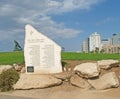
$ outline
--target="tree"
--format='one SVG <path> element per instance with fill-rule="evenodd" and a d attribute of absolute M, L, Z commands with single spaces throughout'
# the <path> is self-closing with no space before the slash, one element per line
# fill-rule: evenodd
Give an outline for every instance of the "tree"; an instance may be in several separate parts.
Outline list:
<path fill-rule="evenodd" d="M 103 49 L 101 49 L 100 53 L 104 53 L 106 51 Z"/>
<path fill-rule="evenodd" d="M 97 46 L 95 49 L 95 53 L 99 53 L 99 48 Z"/>

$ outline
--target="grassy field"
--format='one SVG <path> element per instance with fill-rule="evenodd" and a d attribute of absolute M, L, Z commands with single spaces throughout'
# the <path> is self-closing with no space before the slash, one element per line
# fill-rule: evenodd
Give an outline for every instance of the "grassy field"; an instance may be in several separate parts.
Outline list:
<path fill-rule="evenodd" d="M 12 64 L 16 63 L 18 64 L 21 63 L 19 64 L 24 63 L 24 59 L 23 52 L 0 52 L 0 65 L 3 64 Z"/>
<path fill-rule="evenodd" d="M 62 53 L 62 59 L 65 60 L 96 60 L 109 59 L 116 59 L 120 60 L 120 54 L 109 54 L 95 53 L 82 53 L 68 52 L 64 52 L 66 53 Z"/>
<path fill-rule="evenodd" d="M 101 54 L 87 53 L 82 53 L 68 52 L 63 52 L 62 55 L 62 60 L 95 60 L 110 59 L 116 59 L 120 60 L 120 54 Z M 0 52 L 0 65 L 3 64 L 12 64 L 16 63 L 19 64 L 24 63 L 24 57 L 23 52 Z"/>

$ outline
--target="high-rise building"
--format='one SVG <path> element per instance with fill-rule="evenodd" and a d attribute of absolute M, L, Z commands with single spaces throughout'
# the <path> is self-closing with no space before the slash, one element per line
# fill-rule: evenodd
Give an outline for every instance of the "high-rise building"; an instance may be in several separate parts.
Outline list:
<path fill-rule="evenodd" d="M 87 40 L 83 41 L 82 46 L 82 51 L 88 53 L 89 51 L 89 44 L 88 46 L 89 42 L 89 39 L 85 39 Z"/>
<path fill-rule="evenodd" d="M 112 45 L 120 45 L 120 34 L 113 34 L 111 41 L 112 41 Z"/>
<path fill-rule="evenodd" d="M 110 38 L 108 39 L 102 39 L 101 43 L 102 47 L 106 46 L 111 45 L 111 39 Z"/>
<path fill-rule="evenodd" d="M 107 53 L 120 53 L 120 34 L 113 34 L 113 35 L 110 41 L 110 45 L 109 43 L 104 46 L 103 47 L 104 52 Z"/>
<path fill-rule="evenodd" d="M 100 51 L 102 48 L 101 42 L 101 38 L 100 34 L 99 34 L 97 32 L 93 33 L 93 34 L 89 36 L 89 51 L 92 52 L 90 51 L 95 51 L 97 49 Z"/>
<path fill-rule="evenodd" d="M 82 44 L 82 51 L 84 52 L 99 51 L 103 52 L 104 53 L 120 53 L 120 34 L 113 34 L 112 38 L 106 39 L 101 40 L 101 38 L 100 34 L 99 34 L 97 32 L 93 33 L 93 34 L 89 36 L 89 38 L 85 40 Z"/>

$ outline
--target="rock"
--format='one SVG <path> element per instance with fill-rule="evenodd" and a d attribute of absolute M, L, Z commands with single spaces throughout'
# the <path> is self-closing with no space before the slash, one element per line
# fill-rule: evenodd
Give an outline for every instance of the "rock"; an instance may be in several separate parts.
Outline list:
<path fill-rule="evenodd" d="M 75 75 L 70 78 L 70 83 L 75 86 L 85 89 L 89 89 L 90 88 L 90 84 L 84 79 L 77 75 Z"/>
<path fill-rule="evenodd" d="M 120 64 L 120 62 L 118 60 L 114 60 L 110 59 L 112 60 L 101 60 L 97 62 L 99 67 L 103 69 L 109 69 L 113 67 L 119 66 Z"/>
<path fill-rule="evenodd" d="M 88 80 L 89 83 L 96 89 L 106 89 L 116 87 L 120 86 L 119 85 L 119 81 L 115 73 L 116 72 L 110 72 L 106 74 L 105 74 L 99 78 L 98 79 Z"/>
<path fill-rule="evenodd" d="M 62 50 L 61 46 L 60 46 L 55 42 L 51 39 L 47 37 L 47 36 L 40 32 L 30 25 L 29 24 L 25 26 L 25 37 L 24 54 L 25 61 L 26 73 L 29 74 L 47 74 L 58 73 L 62 72 L 61 55 L 61 50 Z"/>
<path fill-rule="evenodd" d="M 53 86 L 59 85 L 63 82 L 61 80 L 54 77 L 50 75 L 34 75 L 30 74 L 32 75 L 28 74 L 21 74 L 20 77 L 19 81 L 14 85 L 14 89 L 28 89 L 41 88 L 45 88 Z"/>
<path fill-rule="evenodd" d="M 75 66 L 74 71 L 78 73 L 77 74 L 83 77 L 87 78 L 91 78 L 99 76 L 100 70 L 100 69 L 97 64 L 98 63 L 82 63 L 82 64 Z"/>
<path fill-rule="evenodd" d="M 63 73 L 59 73 L 52 75 L 55 77 L 64 81 L 69 81 L 69 80 L 74 73 L 70 72 L 61 72 Z"/>
<path fill-rule="evenodd" d="M 13 68 L 13 66 L 9 65 L 0 65 L 0 74 L 4 71 L 8 70 Z"/>
<path fill-rule="evenodd" d="M 21 71 L 22 67 L 22 66 L 17 64 L 13 64 L 14 69 L 17 71 Z"/>

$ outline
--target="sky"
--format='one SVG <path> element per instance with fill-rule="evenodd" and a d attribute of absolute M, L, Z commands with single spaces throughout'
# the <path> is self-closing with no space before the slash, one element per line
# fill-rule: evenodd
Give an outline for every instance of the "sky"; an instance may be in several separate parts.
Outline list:
<path fill-rule="evenodd" d="M 28 24 L 32 25 L 34 27 L 45 35 L 52 39 L 62 47 L 64 47 L 66 51 L 80 51 L 82 42 L 89 37 L 92 33 L 97 32 L 100 34 L 103 39 L 109 38 L 113 36 L 111 35 L 115 33 L 120 33 L 120 14 L 119 10 L 120 8 L 119 3 L 120 5 L 120 0 L 22 0 L 0 0 L 0 52 L 4 52 L 13 51 L 14 47 L 14 40 L 18 41 L 18 42 L 22 47 L 23 48 L 24 47 L 25 25 Z"/>

